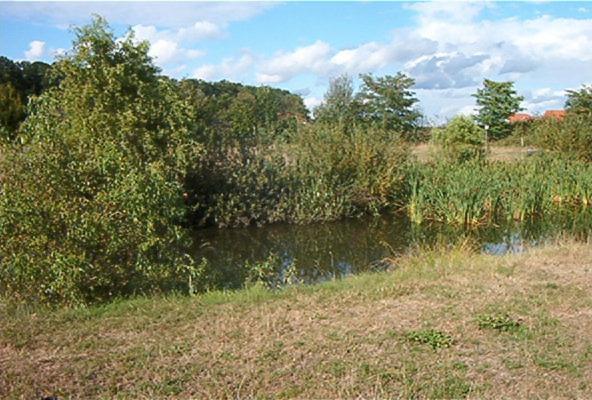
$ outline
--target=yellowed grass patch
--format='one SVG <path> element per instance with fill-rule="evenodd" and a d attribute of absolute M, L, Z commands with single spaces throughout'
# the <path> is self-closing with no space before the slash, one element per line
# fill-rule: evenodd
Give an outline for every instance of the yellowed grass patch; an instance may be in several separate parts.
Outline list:
<path fill-rule="evenodd" d="M 424 251 L 395 260 L 398 267 L 392 272 L 360 276 L 312 287 L 295 287 L 272 293 L 260 287 L 230 294 L 212 293 L 192 298 L 182 297 L 139 299 L 83 310 L 4 312 L 0 329 L 0 398 L 32 398 L 55 395 L 65 398 L 405 398 L 592 398 L 592 249 L 586 245 L 571 243 L 531 251 L 523 255 L 499 257 L 472 254 L 466 250 Z M 451 346 L 430 346 L 429 341 L 450 336 Z"/>

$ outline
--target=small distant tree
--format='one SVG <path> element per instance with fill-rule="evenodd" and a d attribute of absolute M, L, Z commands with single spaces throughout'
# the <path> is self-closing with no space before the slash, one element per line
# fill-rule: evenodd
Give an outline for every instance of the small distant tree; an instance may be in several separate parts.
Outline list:
<path fill-rule="evenodd" d="M 314 110 L 314 116 L 316 121 L 327 123 L 337 123 L 341 125 L 349 125 L 353 122 L 354 116 L 354 94 L 353 83 L 351 77 L 347 75 L 343 75 L 331 80 L 329 84 L 329 88 L 324 97 L 323 103 Z"/>
<path fill-rule="evenodd" d="M 488 135 L 490 140 L 499 140 L 511 134 L 512 130 L 508 119 L 513 114 L 521 110 L 520 104 L 525 98 L 518 95 L 514 88 L 514 82 L 496 82 L 485 78 L 482 89 L 478 89 L 477 93 L 473 95 L 476 99 L 477 104 L 480 108 L 476 117 L 477 123 L 482 127 L 488 127 Z"/>
<path fill-rule="evenodd" d="M 435 129 L 433 135 L 433 141 L 442 147 L 443 155 L 448 161 L 457 162 L 462 162 L 477 159 L 482 159 L 485 155 L 485 131 L 474 122 L 473 118 L 466 116 L 455 116 L 444 128 Z"/>
<path fill-rule="evenodd" d="M 588 86 L 584 85 L 580 90 L 567 90 L 567 99 L 565 104 L 565 108 L 570 112 L 575 112 L 573 113 L 592 115 L 592 85 Z"/>
<path fill-rule="evenodd" d="M 359 115 L 362 120 L 377 125 L 381 128 L 387 130 L 394 130 L 406 136 L 414 131 L 418 126 L 422 114 L 417 110 L 415 106 L 418 101 L 414 93 L 411 89 L 416 81 L 402 73 L 398 73 L 394 76 L 387 75 L 383 77 L 376 78 L 369 74 L 364 74 L 359 77 L 362 79 L 362 86 L 360 92 L 356 98 L 360 112 Z"/>

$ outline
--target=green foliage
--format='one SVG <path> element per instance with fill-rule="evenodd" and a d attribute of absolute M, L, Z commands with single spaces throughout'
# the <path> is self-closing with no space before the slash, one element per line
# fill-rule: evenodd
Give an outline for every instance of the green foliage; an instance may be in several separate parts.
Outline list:
<path fill-rule="evenodd" d="M 9 140 L 13 140 L 19 124 L 25 117 L 25 107 L 22 99 L 20 95 L 11 83 L 0 84 L 0 126 L 2 129 L 0 139 Z"/>
<path fill-rule="evenodd" d="M 254 145 L 260 143 L 268 143 L 296 130 L 299 121 L 307 121 L 308 113 L 304 105 L 302 98 L 287 91 L 268 87 L 255 87 L 224 81 L 211 83 L 199 80 L 187 79 L 178 83 L 178 88 L 182 96 L 191 106 L 192 118 L 196 139 L 215 152 L 221 147 L 239 145 Z"/>
<path fill-rule="evenodd" d="M 376 78 L 369 74 L 361 74 L 362 86 L 356 97 L 360 120 L 374 124 L 385 130 L 391 130 L 406 135 L 412 134 L 418 126 L 422 114 L 414 107 L 419 100 L 414 97 L 415 93 L 409 89 L 415 84 L 413 79 L 401 73 L 394 76 L 386 76 Z"/>
<path fill-rule="evenodd" d="M 358 129 L 347 132 L 340 128 L 320 125 L 303 128 L 296 134 L 289 137 L 288 143 L 232 151 L 228 150 L 222 160 L 202 169 L 208 173 L 199 179 L 204 190 L 193 192 L 201 220 L 224 226 L 256 224 L 282 221 L 300 223 L 332 220 L 368 212 L 376 212 L 389 206 L 398 205 L 405 187 L 404 181 L 408 150 L 394 134 L 375 129 L 366 130 Z"/>
<path fill-rule="evenodd" d="M 580 114 L 584 114 L 589 116 L 592 115 L 592 85 L 588 86 L 584 85 L 580 90 L 567 90 L 567 99 L 565 105 L 565 107 L 568 111 Z"/>
<path fill-rule="evenodd" d="M 26 105 L 31 97 L 39 95 L 43 91 L 53 85 L 49 77 L 50 65 L 42 62 L 32 62 L 24 61 L 14 62 L 6 57 L 0 56 L 0 138 L 12 140 L 16 137 L 17 129 L 19 125 L 26 117 Z"/>
<path fill-rule="evenodd" d="M 508 120 L 511 115 L 521 110 L 520 104 L 524 98 L 516 93 L 513 82 L 497 82 L 485 79 L 483 84 L 483 88 L 478 89 L 477 93 L 473 95 L 476 99 L 477 104 L 480 108 L 476 118 L 478 124 L 482 127 L 488 127 L 488 134 L 489 140 L 499 140 L 511 134 L 511 127 Z"/>
<path fill-rule="evenodd" d="M 517 330 L 521 327 L 520 323 L 512 318 L 507 314 L 485 314 L 477 316 L 477 323 L 480 329 L 487 329 L 496 330 L 502 332 L 512 332 Z"/>
<path fill-rule="evenodd" d="M 194 176 L 193 180 L 202 184 L 189 193 L 195 208 L 195 217 L 198 223 L 228 226 L 259 224 L 282 221 L 300 223 L 332 220 L 368 212 L 377 212 L 385 208 L 402 205 L 408 149 L 395 134 L 372 128 L 347 130 L 336 126 L 310 125 L 287 137 L 286 142 L 277 142 L 267 146 L 225 148 L 218 158 L 210 162 L 201 175 Z"/>
<path fill-rule="evenodd" d="M 435 129 L 433 135 L 433 141 L 442 147 L 444 157 L 453 162 L 462 162 L 470 160 L 479 160 L 484 158 L 485 154 L 485 131 L 475 123 L 471 117 L 463 116 L 456 116 L 443 128 Z"/>
<path fill-rule="evenodd" d="M 343 75 L 331 80 L 327 91 L 324 97 L 323 103 L 314 110 L 315 121 L 327 124 L 338 124 L 345 127 L 352 125 L 355 119 L 355 108 L 353 83 L 351 77 Z"/>
<path fill-rule="evenodd" d="M 453 338 L 448 334 L 438 330 L 432 329 L 423 329 L 425 330 L 412 331 L 408 332 L 405 336 L 410 341 L 416 343 L 429 345 L 433 350 L 450 347 L 454 342 Z"/>
<path fill-rule="evenodd" d="M 588 163 L 558 159 L 536 158 L 519 163 L 484 162 L 470 162 L 459 164 L 440 163 L 433 165 L 422 165 L 417 167 L 410 179 L 411 192 L 408 204 L 408 212 L 412 221 L 416 223 L 431 221 L 463 226 L 474 226 L 511 220 L 522 221 L 537 220 L 564 212 L 570 213 L 575 219 L 579 214 L 588 219 L 592 200 L 592 166 Z"/>
<path fill-rule="evenodd" d="M 189 138 L 189 112 L 170 82 L 161 79 L 147 54 L 148 44 L 135 45 L 131 37 L 117 42 L 102 18 L 96 18 L 91 25 L 78 29 L 71 55 L 55 64 L 56 71 L 62 78 L 59 86 L 45 91 L 33 104 L 32 113 L 22 128 L 24 145 L 11 145 L 2 149 L 2 191 L 0 195 L 0 287 L 2 292 L 20 301 L 76 304 L 105 299 L 118 295 L 156 290 L 186 284 L 191 262 L 183 255 L 189 242 L 179 225 L 185 214 L 182 183 L 188 166 L 196 162 L 196 147 Z"/>
<path fill-rule="evenodd" d="M 585 161 L 592 161 L 592 114 L 578 113 L 568 113 L 564 119 L 547 118 L 533 123 L 531 130 L 538 147 L 545 149 L 565 157 L 579 159 Z"/>

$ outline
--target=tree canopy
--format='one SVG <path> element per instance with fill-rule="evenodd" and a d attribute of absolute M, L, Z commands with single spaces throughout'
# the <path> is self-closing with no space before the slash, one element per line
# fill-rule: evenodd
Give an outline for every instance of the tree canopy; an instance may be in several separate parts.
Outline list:
<path fill-rule="evenodd" d="M 567 90 L 567 99 L 565 105 L 565 107 L 568 111 L 577 113 L 582 114 L 592 115 L 592 85 L 587 86 L 585 84 L 581 89 L 577 90 Z"/>
<path fill-rule="evenodd" d="M 419 100 L 415 98 L 415 94 L 411 89 L 415 82 L 413 79 L 404 74 L 399 72 L 394 76 L 387 75 L 382 77 L 375 77 L 370 74 L 365 74 L 361 75 L 362 83 L 361 89 L 357 96 L 357 100 L 360 106 L 360 116 L 362 120 L 379 126 L 384 129 L 397 131 L 401 133 L 409 133 L 416 129 L 422 114 L 415 107 Z"/>
<path fill-rule="evenodd" d="M 351 76 L 343 75 L 330 80 L 328 89 L 324 96 L 324 100 L 322 104 L 317 107 L 314 111 L 315 120 L 324 123 L 336 123 L 342 125 L 350 125 L 355 118 L 355 101 L 353 84 Z"/>
<path fill-rule="evenodd" d="M 480 126 L 488 129 L 488 133 L 489 139 L 497 140 L 507 136 L 511 133 L 511 127 L 508 120 L 511 115 L 521 110 L 520 104 L 525 99 L 516 93 L 513 82 L 496 82 L 485 78 L 482 89 L 478 89 L 477 93 L 473 95 L 476 99 L 477 105 L 480 106 L 476 119 Z"/>
<path fill-rule="evenodd" d="M 196 164 L 199 147 L 191 142 L 189 106 L 181 99 L 171 82 L 160 77 L 148 54 L 148 43 L 135 44 L 131 36 L 117 41 L 103 19 L 95 18 L 93 23 L 77 30 L 71 54 L 55 64 L 54 69 L 62 78 L 60 85 L 47 90 L 32 102 L 30 114 L 22 128 L 23 143 L 4 147 L 0 168 L 3 172 L 0 205 L 0 288 L 6 293 L 18 293 L 32 301 L 76 303 L 111 297 L 115 294 L 152 290 L 187 279 L 185 266 L 190 265 L 183 257 L 188 241 L 179 225 L 184 219 L 183 182 L 189 166 Z"/>

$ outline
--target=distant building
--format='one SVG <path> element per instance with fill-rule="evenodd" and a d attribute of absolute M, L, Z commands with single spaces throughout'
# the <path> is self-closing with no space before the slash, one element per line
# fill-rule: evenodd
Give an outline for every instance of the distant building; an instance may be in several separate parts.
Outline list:
<path fill-rule="evenodd" d="M 560 120 L 564 119 L 566 115 L 566 111 L 564 110 L 548 110 L 544 112 L 543 118 L 548 119 L 552 118 L 555 119 Z"/>
<path fill-rule="evenodd" d="M 561 120 L 565 118 L 566 114 L 566 110 L 548 110 L 540 117 L 536 117 L 530 114 L 526 113 L 516 113 L 510 116 L 508 120 L 512 124 L 522 122 L 529 122 L 534 120 L 538 118 L 547 119 L 554 119 Z"/>
<path fill-rule="evenodd" d="M 509 117 L 509 123 L 514 124 L 512 123 L 524 122 L 528 122 L 534 120 L 534 118 L 532 115 L 525 113 L 515 113 Z"/>

